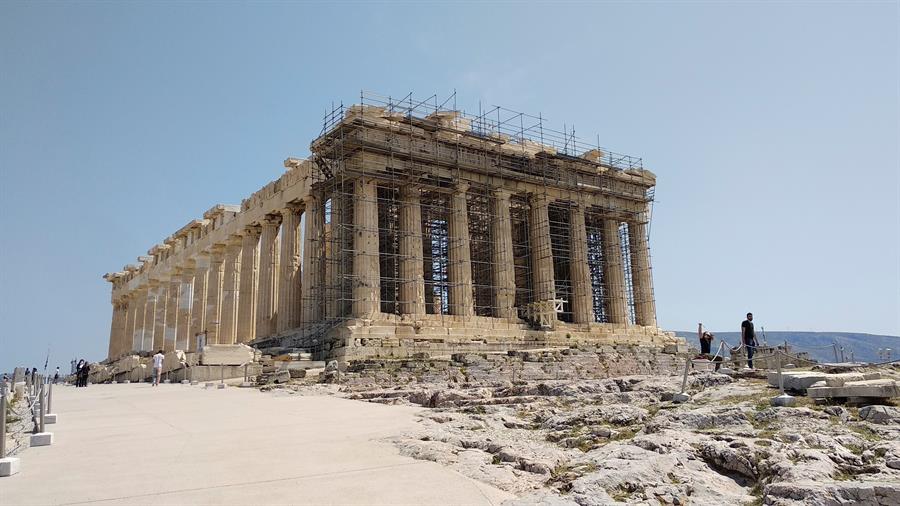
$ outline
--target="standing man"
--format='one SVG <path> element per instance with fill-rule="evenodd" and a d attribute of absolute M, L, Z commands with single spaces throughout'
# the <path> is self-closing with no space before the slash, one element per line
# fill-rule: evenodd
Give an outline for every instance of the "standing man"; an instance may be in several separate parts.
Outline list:
<path fill-rule="evenodd" d="M 164 355 L 162 350 L 159 350 L 153 357 L 153 386 L 158 386 L 159 382 L 160 382 L 164 359 Z"/>
<path fill-rule="evenodd" d="M 742 342 L 747 350 L 747 365 L 751 370 L 753 367 L 753 356 L 755 349 L 758 345 L 755 334 L 752 313 L 747 313 L 746 320 L 741 323 L 741 332 Z"/>
<path fill-rule="evenodd" d="M 54 374 L 53 383 L 56 384 L 57 384 L 59 380 L 60 372 L 60 368 L 58 367 L 56 367 L 55 376 Z"/>

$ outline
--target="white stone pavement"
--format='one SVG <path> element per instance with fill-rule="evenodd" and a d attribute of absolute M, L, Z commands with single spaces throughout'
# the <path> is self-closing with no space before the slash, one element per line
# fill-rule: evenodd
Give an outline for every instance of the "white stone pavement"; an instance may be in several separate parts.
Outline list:
<path fill-rule="evenodd" d="M 54 410 L 59 416 L 53 446 L 30 448 L 20 455 L 22 471 L 13 477 L 0 478 L 0 505 L 120 504 L 172 505 L 177 504 L 498 504 L 512 495 L 466 477 L 437 464 L 400 456 L 390 443 L 379 441 L 415 426 L 415 408 L 379 405 L 324 396 L 288 396 L 235 388 L 222 390 L 174 384 L 153 388 L 147 384 L 93 385 L 85 389 L 67 387 L 54 389 Z"/>

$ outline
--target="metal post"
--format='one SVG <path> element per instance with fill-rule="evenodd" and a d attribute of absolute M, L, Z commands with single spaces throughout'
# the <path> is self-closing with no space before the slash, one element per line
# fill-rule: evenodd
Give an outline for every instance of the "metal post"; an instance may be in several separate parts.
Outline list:
<path fill-rule="evenodd" d="M 850 356 L 851 362 L 855 363 L 854 352 L 852 348 L 850 351 Z"/>
<path fill-rule="evenodd" d="M 795 398 L 792 396 L 785 393 L 784 386 L 784 379 L 782 369 L 782 361 L 781 354 L 789 358 L 787 355 L 779 350 L 776 350 L 776 357 L 778 361 L 777 365 L 778 367 L 777 371 L 778 377 L 780 394 L 770 400 L 770 404 L 774 406 L 785 407 L 793 406 L 795 403 Z"/>
<path fill-rule="evenodd" d="M 833 347 L 835 362 L 838 362 L 839 360 L 838 355 L 838 351 L 837 344 L 835 343 L 833 343 Z"/>
<path fill-rule="evenodd" d="M 688 374 L 691 363 L 691 359 L 689 355 L 685 359 L 685 366 L 682 383 L 681 389 L 680 393 L 674 395 L 672 400 L 676 403 L 680 403 L 685 402 L 691 398 L 686 392 Z"/>
<path fill-rule="evenodd" d="M 45 427 L 44 416 L 46 412 L 46 404 L 44 401 L 44 386 L 42 380 L 40 387 L 39 393 L 41 404 L 40 402 L 39 421 L 39 432 L 45 432 Z"/>
<path fill-rule="evenodd" d="M 223 384 L 224 382 L 224 365 L 220 365 L 220 384 Z"/>
<path fill-rule="evenodd" d="M 6 426 L 7 404 L 6 383 L 3 381 L 2 388 L 2 392 L 0 392 L 0 459 L 5 458 L 6 454 L 5 443 L 6 445 Z"/>
<path fill-rule="evenodd" d="M 779 352 L 776 352 L 777 366 L 780 394 L 783 395 L 785 394 L 784 388 L 784 384 L 782 372 L 782 361 Z"/>

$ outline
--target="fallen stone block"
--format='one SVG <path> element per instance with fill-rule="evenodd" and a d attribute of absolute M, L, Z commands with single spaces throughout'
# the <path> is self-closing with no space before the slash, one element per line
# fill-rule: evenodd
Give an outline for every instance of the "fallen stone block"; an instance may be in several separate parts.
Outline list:
<path fill-rule="evenodd" d="M 785 390 L 801 392 L 806 390 L 817 382 L 824 381 L 828 375 L 822 372 L 806 371 L 783 371 L 782 374 Z M 768 382 L 771 386 L 779 388 L 778 371 L 768 371 Z"/>
<path fill-rule="evenodd" d="M 807 390 L 808 396 L 812 398 L 885 398 L 900 397 L 900 388 L 896 381 L 887 379 L 878 379 L 874 380 L 855 381 L 843 383 L 843 386 L 837 387 L 822 386 L 818 385 L 811 387 Z"/>
<path fill-rule="evenodd" d="M 163 374 L 179 369 L 187 365 L 187 361 L 185 352 L 181 350 L 175 350 L 173 351 L 168 351 L 164 354 L 163 371 L 162 369 Z"/>
<path fill-rule="evenodd" d="M 845 383 L 863 381 L 868 380 L 881 379 L 881 375 L 878 373 L 860 373 L 853 372 L 849 373 L 833 374 L 826 375 L 825 382 L 828 387 L 837 387 L 844 386 Z"/>
<path fill-rule="evenodd" d="M 235 345 L 210 345 L 204 346 L 201 354 L 200 363 L 203 365 L 241 365 L 258 361 L 260 355 L 259 351 L 243 344 Z"/>
<path fill-rule="evenodd" d="M 47 424 L 56 424 L 57 422 L 57 414 L 45 414 L 44 417 L 44 423 Z"/>

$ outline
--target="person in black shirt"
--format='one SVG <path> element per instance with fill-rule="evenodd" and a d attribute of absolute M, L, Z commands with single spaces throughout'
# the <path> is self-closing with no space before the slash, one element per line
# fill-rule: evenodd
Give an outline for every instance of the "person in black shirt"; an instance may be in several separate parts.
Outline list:
<path fill-rule="evenodd" d="M 758 345 L 755 335 L 754 326 L 752 322 L 753 318 L 752 312 L 746 314 L 747 319 L 741 323 L 741 332 L 742 342 L 745 346 L 747 350 L 747 366 L 752 369 L 753 367 L 753 356 L 755 349 Z"/>

